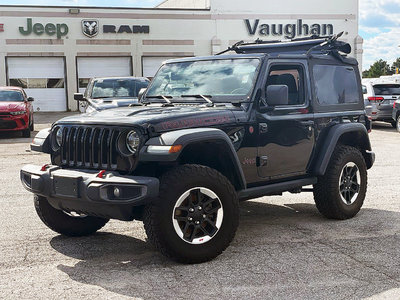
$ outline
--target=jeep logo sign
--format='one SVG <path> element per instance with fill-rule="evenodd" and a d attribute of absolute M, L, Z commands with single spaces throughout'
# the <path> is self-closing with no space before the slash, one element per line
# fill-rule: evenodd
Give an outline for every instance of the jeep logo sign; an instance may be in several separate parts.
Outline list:
<path fill-rule="evenodd" d="M 257 34 L 261 36 L 284 36 L 285 38 L 292 39 L 297 36 L 308 35 L 315 35 L 319 36 L 332 35 L 334 31 L 332 24 L 311 24 L 311 25 L 304 23 L 302 19 L 298 19 L 296 23 L 288 24 L 260 24 L 260 19 L 256 19 L 253 21 L 248 20 L 250 19 L 245 19 L 245 24 L 249 35 L 253 35 Z"/>
<path fill-rule="evenodd" d="M 41 35 L 45 33 L 50 36 L 56 35 L 58 40 L 59 39 L 67 34 L 69 30 L 67 25 L 63 23 L 64 24 L 58 24 L 48 23 L 45 25 L 38 23 L 32 24 L 32 18 L 27 18 L 26 30 L 23 26 L 19 27 L 19 32 L 24 35 L 28 35 L 32 33 L 32 32 L 37 35 Z"/>

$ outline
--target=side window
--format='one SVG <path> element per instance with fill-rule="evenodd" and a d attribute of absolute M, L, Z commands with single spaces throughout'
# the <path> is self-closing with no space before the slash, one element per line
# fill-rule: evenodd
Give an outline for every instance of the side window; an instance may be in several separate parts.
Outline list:
<path fill-rule="evenodd" d="M 362 85 L 362 91 L 364 95 L 367 94 L 367 89 L 365 85 Z"/>
<path fill-rule="evenodd" d="M 288 85 L 289 98 L 288 105 L 300 105 L 305 103 L 304 82 L 304 73 L 303 68 L 299 65 L 273 65 L 270 69 L 265 87 L 265 91 L 269 85 Z"/>
<path fill-rule="evenodd" d="M 354 68 L 345 66 L 325 65 L 315 65 L 313 68 L 313 74 L 315 86 L 315 92 L 318 102 L 322 105 L 331 105 L 355 103 L 359 103 L 359 94 L 357 81 Z"/>

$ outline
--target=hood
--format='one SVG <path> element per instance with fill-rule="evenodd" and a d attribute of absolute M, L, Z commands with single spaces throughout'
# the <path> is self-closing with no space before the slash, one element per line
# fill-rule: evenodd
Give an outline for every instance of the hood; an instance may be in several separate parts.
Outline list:
<path fill-rule="evenodd" d="M 123 98 L 121 99 L 108 98 L 104 99 L 93 99 L 89 100 L 90 105 L 95 109 L 99 111 L 102 110 L 113 108 L 122 107 L 128 106 L 133 103 L 138 103 L 138 99 L 136 98 Z"/>
<path fill-rule="evenodd" d="M 7 112 L 14 111 L 18 111 L 25 110 L 26 108 L 25 103 L 20 101 L 0 101 L 0 111 L 9 111 Z"/>
<path fill-rule="evenodd" d="M 237 110 L 242 111 L 241 108 L 229 107 L 222 106 L 210 107 L 196 105 L 194 106 L 186 106 L 162 107 L 159 105 L 153 105 L 149 106 L 139 106 L 111 109 L 73 116 L 61 119 L 55 124 L 76 124 L 99 125 L 141 126 L 145 128 L 152 126 L 155 132 L 160 132 L 186 128 L 203 127 L 214 127 L 220 125 L 225 125 L 234 124 L 236 119 L 232 110 Z"/>

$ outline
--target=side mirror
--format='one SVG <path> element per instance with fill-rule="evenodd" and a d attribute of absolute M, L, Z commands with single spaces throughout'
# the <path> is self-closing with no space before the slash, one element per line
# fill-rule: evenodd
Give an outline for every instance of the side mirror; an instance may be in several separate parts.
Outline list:
<path fill-rule="evenodd" d="M 87 101 L 86 97 L 85 99 L 82 93 L 74 93 L 74 100 L 79 101 Z"/>
<path fill-rule="evenodd" d="M 33 97 L 29 97 L 28 96 L 27 101 L 31 102 L 35 100 L 34 99 Z"/>
<path fill-rule="evenodd" d="M 147 89 L 148 88 L 141 88 L 138 93 L 138 99 L 139 101 L 142 97 L 144 93 Z"/>
<path fill-rule="evenodd" d="M 289 101 L 288 92 L 288 86 L 286 85 L 269 85 L 267 88 L 266 97 L 266 101 L 269 106 L 288 105 L 288 99 Z"/>

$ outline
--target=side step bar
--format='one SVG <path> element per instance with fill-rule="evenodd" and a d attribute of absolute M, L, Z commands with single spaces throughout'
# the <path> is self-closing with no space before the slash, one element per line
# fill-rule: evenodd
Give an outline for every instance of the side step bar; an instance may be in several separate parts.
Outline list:
<path fill-rule="evenodd" d="M 271 184 L 264 186 L 250 188 L 239 191 L 238 195 L 240 201 L 242 201 L 259 197 L 266 196 L 273 194 L 280 193 L 305 186 L 315 184 L 317 181 L 317 177 L 312 177 L 308 178 L 300 179 L 278 183 Z"/>

